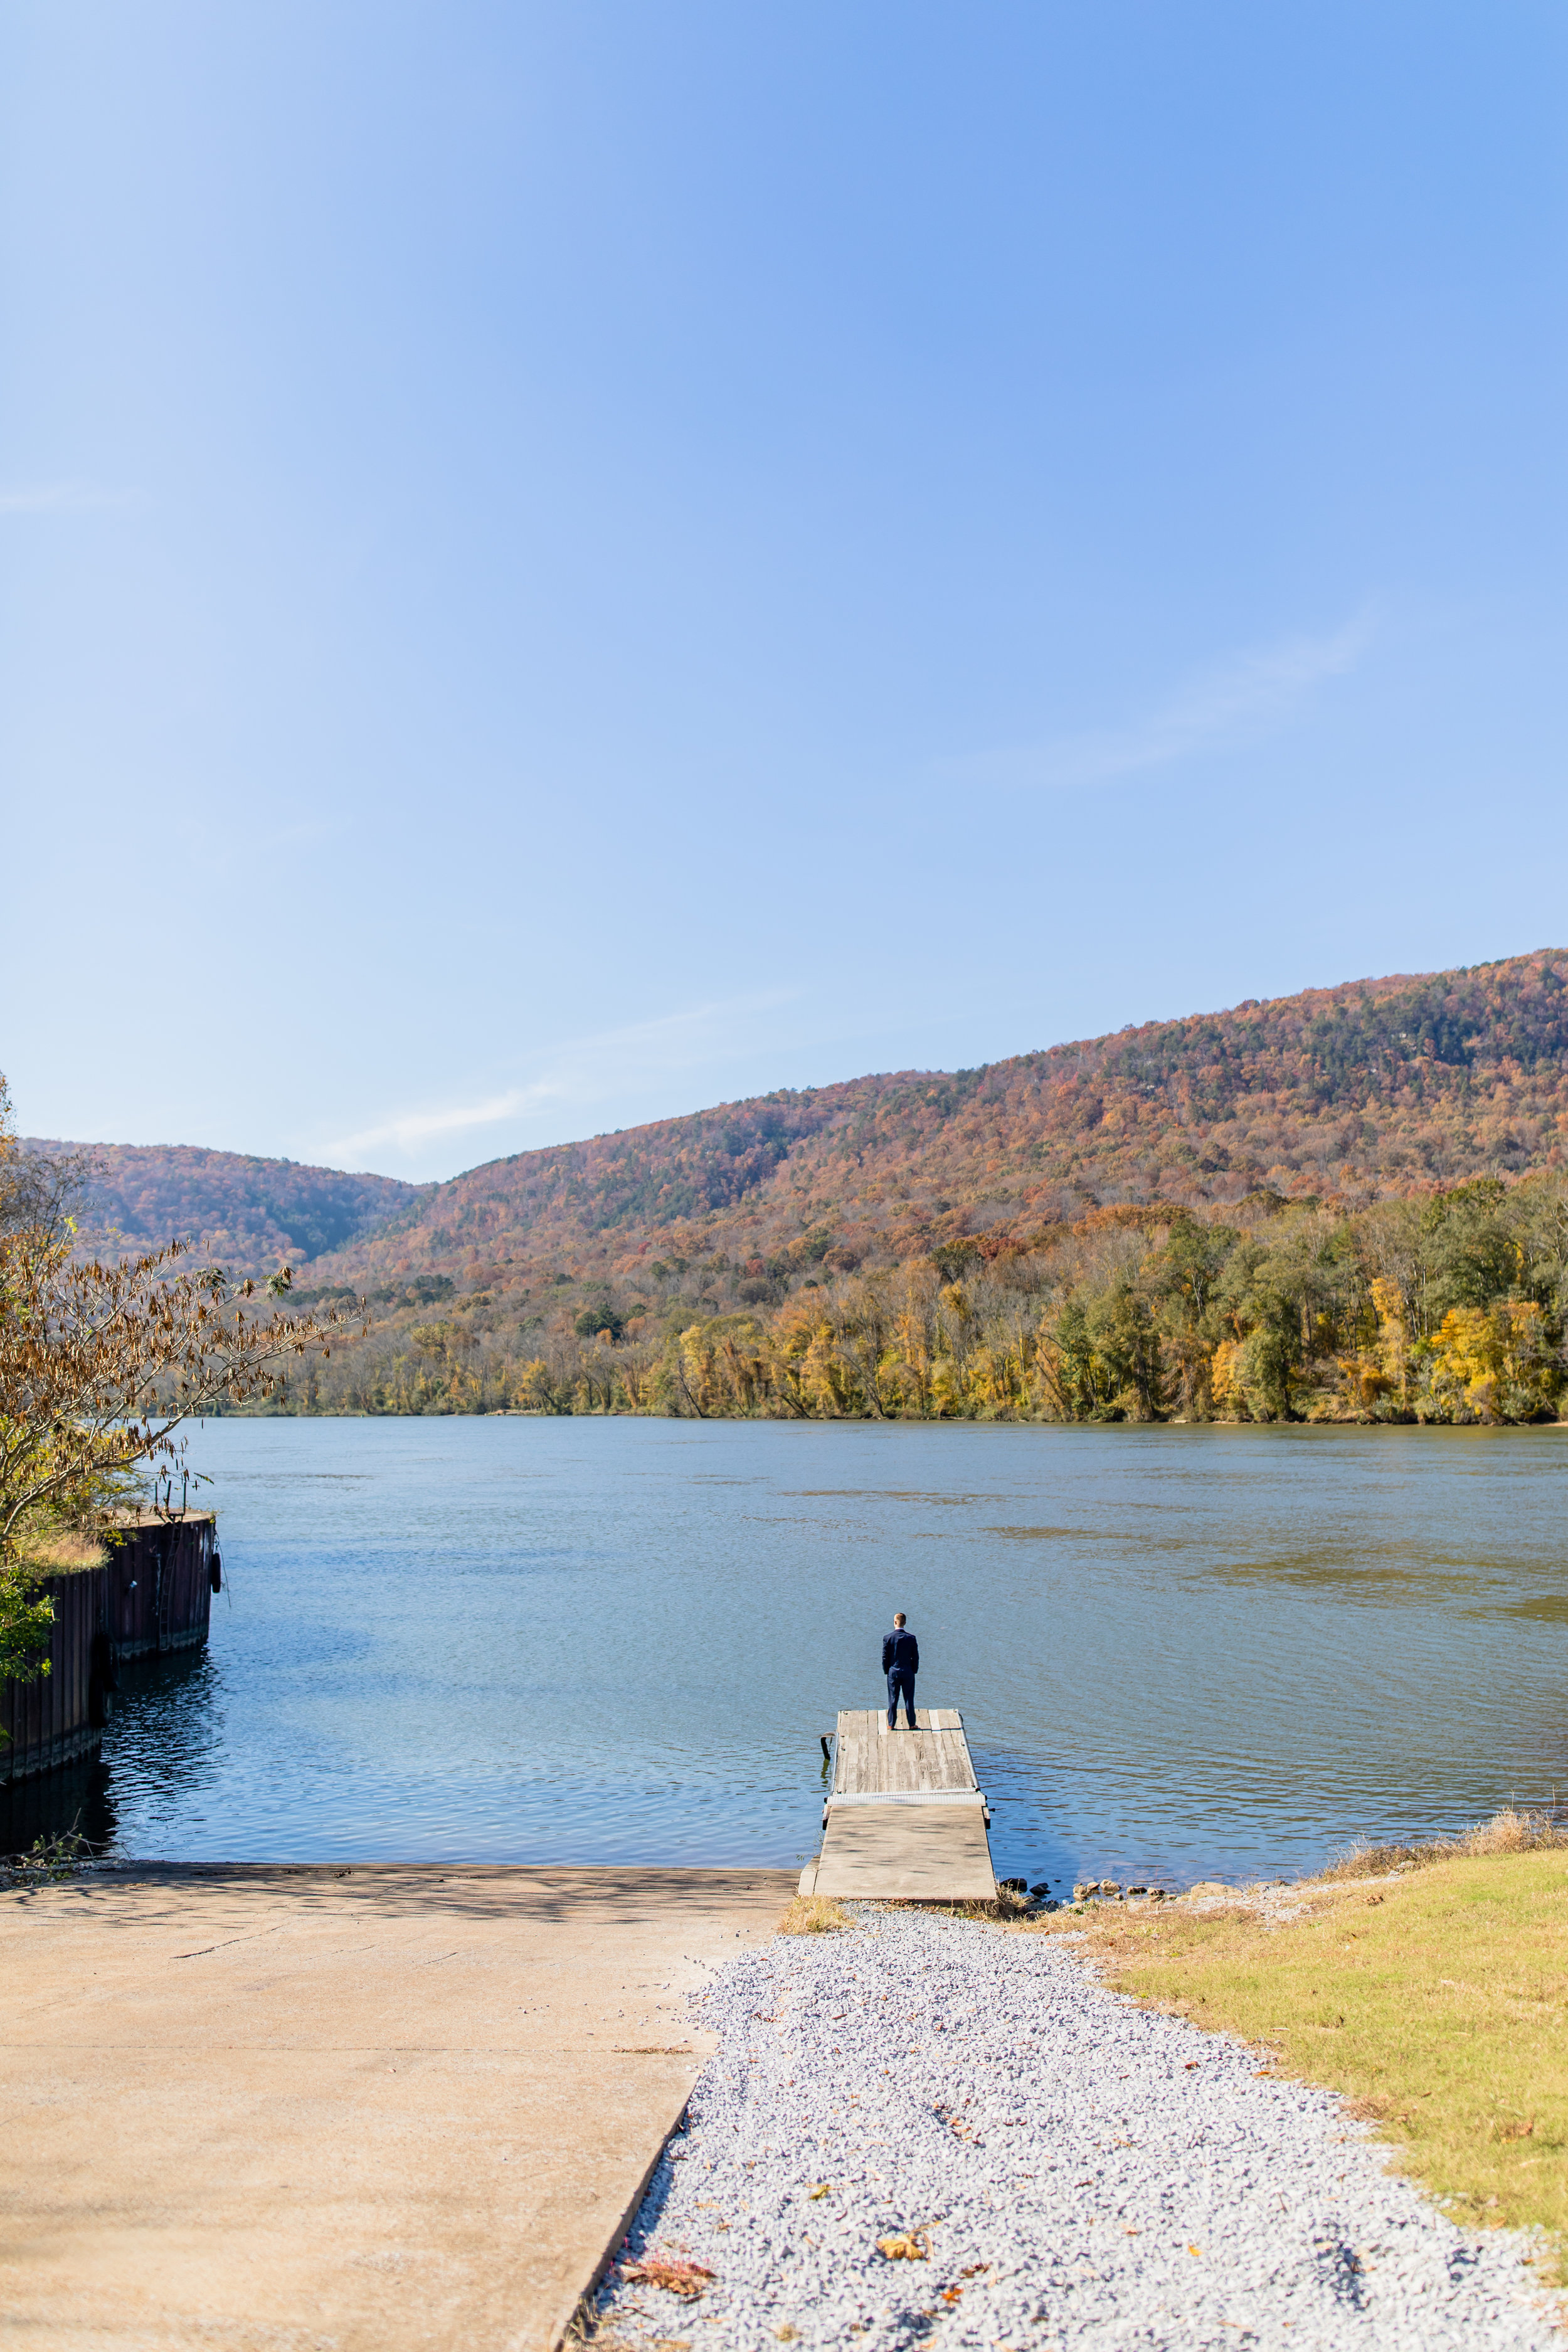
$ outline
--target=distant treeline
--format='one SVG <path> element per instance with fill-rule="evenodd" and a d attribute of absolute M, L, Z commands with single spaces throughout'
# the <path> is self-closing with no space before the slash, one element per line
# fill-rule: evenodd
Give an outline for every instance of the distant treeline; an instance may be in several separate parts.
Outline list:
<path fill-rule="evenodd" d="M 1030 1236 L 963 1235 L 918 1258 L 879 1265 L 816 1229 L 765 1258 L 651 1259 L 628 1281 L 584 1283 L 560 1272 L 532 1294 L 457 1291 L 428 1277 L 376 1294 L 386 1318 L 359 1342 L 305 1372 L 284 1406 L 299 1412 L 633 1413 L 710 1417 L 956 1419 L 1087 1423 L 1173 1420 L 1516 1423 L 1556 1419 L 1563 1388 L 1568 1288 L 1568 1178 L 1549 1171 L 1513 1184 L 1490 1178 L 1350 1212 L 1258 1193 L 1224 1213 L 1153 1203 L 1107 1207 Z"/>

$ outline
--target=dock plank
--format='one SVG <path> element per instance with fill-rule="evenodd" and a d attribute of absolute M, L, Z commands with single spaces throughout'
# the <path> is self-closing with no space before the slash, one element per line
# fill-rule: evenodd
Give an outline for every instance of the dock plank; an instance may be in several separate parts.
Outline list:
<path fill-rule="evenodd" d="M 861 1794 L 881 1790 L 909 1792 L 921 1789 L 974 1789 L 976 1783 L 960 1715 L 956 1709 L 917 1710 L 917 1728 L 912 1734 L 902 1727 L 889 1734 L 884 1715 L 878 1711 L 843 1711 L 838 1717 L 834 1794 Z"/>

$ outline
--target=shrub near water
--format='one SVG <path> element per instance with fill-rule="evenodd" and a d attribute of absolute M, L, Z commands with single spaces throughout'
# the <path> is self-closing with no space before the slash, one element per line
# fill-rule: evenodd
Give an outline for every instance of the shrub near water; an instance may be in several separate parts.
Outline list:
<path fill-rule="evenodd" d="M 1145 2000 L 1257 2043 L 1281 2074 L 1335 2089 L 1398 2148 L 1400 2167 L 1446 2200 L 1461 2221 L 1545 2227 L 1568 2247 L 1568 1839 L 1540 1817 L 1509 1812 L 1467 1837 L 1429 1846 L 1363 1849 L 1324 1877 L 1281 1892 L 1302 1914 L 1270 1927 L 1267 1906 L 1246 1897 L 1207 1914 L 1181 1902 L 1153 1913 L 1060 1914 L 1047 1931 L 1082 1932 L 1114 1985 Z"/>

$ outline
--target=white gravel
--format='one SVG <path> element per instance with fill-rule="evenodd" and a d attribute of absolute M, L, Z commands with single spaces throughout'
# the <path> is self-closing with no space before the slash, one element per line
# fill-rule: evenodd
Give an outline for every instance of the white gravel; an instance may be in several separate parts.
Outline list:
<path fill-rule="evenodd" d="M 775 1939 L 726 1967 L 696 2002 L 696 2022 L 722 2035 L 641 2209 L 625 2256 L 680 2255 L 716 2274 L 695 2302 L 613 2271 L 599 2295 L 599 2340 L 636 2345 L 856 2347 L 1264 2346 L 1279 2352 L 1562 2347 L 1528 2266 L 1529 2237 L 1458 2229 L 1400 2177 L 1328 2094 L 1258 2077 L 1256 2053 L 1112 1995 L 1058 1939 L 867 1905 L 856 1934 Z M 909 2231 L 930 2232 L 927 2260 L 889 2259 L 877 2239 Z"/>

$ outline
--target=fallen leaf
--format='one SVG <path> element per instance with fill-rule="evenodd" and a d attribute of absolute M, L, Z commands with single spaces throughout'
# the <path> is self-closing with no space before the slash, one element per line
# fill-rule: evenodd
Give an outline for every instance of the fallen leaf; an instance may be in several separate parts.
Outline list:
<path fill-rule="evenodd" d="M 812 2201 L 816 2201 L 828 2195 L 831 2190 L 831 2183 L 822 2183 L 810 2187 L 809 2197 Z"/>
<path fill-rule="evenodd" d="M 1201 2258 L 1202 2249 L 1195 2244 L 1188 2243 L 1187 2250 L 1190 2255 Z"/>
<path fill-rule="evenodd" d="M 954 2305 L 961 2300 L 963 2291 L 962 2286 L 954 2284 L 940 2291 L 940 2300 L 950 2305 Z"/>
<path fill-rule="evenodd" d="M 961 2271 L 960 2277 L 967 2279 L 981 2275 L 988 2272 L 993 2265 L 987 2263 L 979 2263 L 968 2266 Z"/>
<path fill-rule="evenodd" d="M 923 2232 L 897 2232 L 876 2241 L 878 2248 L 887 2259 L 923 2260 L 928 2258 L 929 2251 Z"/>
<path fill-rule="evenodd" d="M 688 2260 L 651 2256 L 623 2265 L 622 2277 L 630 2283 L 652 2284 L 686 2299 L 694 2299 L 704 2294 L 706 2283 L 715 2277 L 717 2273 Z"/>
<path fill-rule="evenodd" d="M 1125 2226 L 1124 2230 L 1124 2233 L 1131 2237 L 1134 2237 L 1141 2233 L 1139 2230 L 1131 2226 Z"/>

